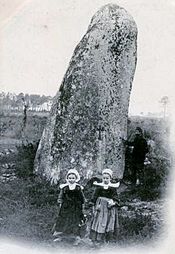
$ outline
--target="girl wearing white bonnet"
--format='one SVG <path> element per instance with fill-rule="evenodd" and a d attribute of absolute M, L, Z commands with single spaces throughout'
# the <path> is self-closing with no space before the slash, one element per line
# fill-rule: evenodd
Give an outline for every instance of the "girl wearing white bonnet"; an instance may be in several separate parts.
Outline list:
<path fill-rule="evenodd" d="M 104 174 L 108 174 L 111 178 L 112 180 L 113 172 L 111 169 L 106 168 L 106 170 L 105 168 L 102 172 L 102 176 Z"/>
<path fill-rule="evenodd" d="M 108 168 L 107 168 L 102 171 L 102 181 L 101 183 L 93 182 L 96 187 L 91 201 L 94 205 L 94 214 L 93 218 L 90 232 L 90 236 L 91 240 L 95 243 L 113 240 L 117 237 L 118 230 L 119 226 L 118 217 L 118 209 L 119 201 L 117 193 L 117 188 L 119 187 L 119 183 L 111 183 L 111 181 L 113 174 L 112 170 Z"/>
<path fill-rule="evenodd" d="M 55 241 L 61 240 L 61 236 L 65 235 L 70 236 L 70 235 L 75 237 L 75 240 L 74 245 L 77 245 L 80 241 L 80 223 L 81 225 L 83 218 L 84 220 L 83 209 L 83 205 L 85 201 L 83 190 L 82 186 L 78 184 L 79 180 L 80 180 L 80 176 L 77 170 L 75 169 L 71 169 L 67 172 L 66 177 L 66 183 L 60 185 L 60 193 L 58 199 L 58 203 L 60 207 L 59 212 L 55 226 L 55 229 L 54 236 L 60 236 L 55 239 Z"/>

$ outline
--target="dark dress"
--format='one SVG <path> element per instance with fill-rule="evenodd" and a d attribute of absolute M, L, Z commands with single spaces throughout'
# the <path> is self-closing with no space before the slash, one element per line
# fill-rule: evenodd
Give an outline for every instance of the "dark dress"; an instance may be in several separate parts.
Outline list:
<path fill-rule="evenodd" d="M 95 190 L 92 200 L 92 203 L 94 203 L 94 215 L 92 221 L 90 233 L 90 237 L 93 241 L 97 241 L 112 240 L 117 238 L 118 231 L 119 227 L 118 216 L 118 207 L 119 201 L 116 188 L 112 187 L 108 187 L 108 189 L 103 189 L 105 188 L 101 186 L 97 186 Z M 110 208 L 109 203 L 112 200 L 117 204 L 115 205 L 111 207 Z"/>
<path fill-rule="evenodd" d="M 57 219 L 55 229 L 57 232 L 61 232 L 65 234 L 79 235 L 79 225 L 81 222 L 83 218 L 82 206 L 83 206 L 85 200 L 84 197 L 81 186 L 80 185 L 76 185 L 75 189 L 71 190 L 70 190 L 68 185 L 67 185 L 61 189 L 60 192 L 59 196 L 58 201 L 61 205 Z"/>

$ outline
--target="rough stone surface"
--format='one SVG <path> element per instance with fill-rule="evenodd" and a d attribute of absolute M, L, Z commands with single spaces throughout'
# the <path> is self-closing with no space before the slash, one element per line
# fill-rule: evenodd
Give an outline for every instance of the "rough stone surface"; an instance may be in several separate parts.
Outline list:
<path fill-rule="evenodd" d="M 78 169 L 82 177 L 87 179 L 94 175 L 98 175 L 104 167 L 109 167 L 114 171 L 117 178 L 122 178 L 124 169 L 124 148 L 121 138 L 126 138 L 127 130 L 127 123 L 129 100 L 137 59 L 137 28 L 133 19 L 125 10 L 116 5 L 106 5 L 99 10 L 93 17 L 88 28 L 87 32 L 75 49 L 74 53 L 57 95 L 55 97 L 48 122 L 41 139 L 36 156 L 35 163 L 35 171 L 53 182 L 55 182 L 64 176 L 68 169 L 73 168 Z"/>

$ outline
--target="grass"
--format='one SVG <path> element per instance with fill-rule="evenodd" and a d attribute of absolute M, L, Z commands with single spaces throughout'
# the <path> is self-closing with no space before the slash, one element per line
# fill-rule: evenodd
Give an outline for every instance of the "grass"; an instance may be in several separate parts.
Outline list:
<path fill-rule="evenodd" d="M 0 234 L 9 238 L 24 240 L 37 243 L 46 243 L 52 245 L 52 233 L 51 231 L 56 218 L 57 210 L 56 198 L 57 196 L 57 190 L 50 189 L 44 184 L 38 183 L 36 179 L 29 179 L 25 180 L 16 178 L 14 181 L 7 183 L 5 188 L 1 184 L 0 191 L 1 195 L 0 204 L 0 212 L 1 216 L 0 225 Z M 123 245 L 129 245 L 134 243 L 147 242 L 155 238 L 161 227 L 159 219 L 160 213 L 159 211 L 151 210 L 147 211 L 147 215 L 144 215 L 143 210 L 145 211 L 145 204 L 139 203 L 139 210 L 136 209 L 135 202 L 128 202 L 126 207 L 128 207 L 127 211 L 121 208 L 119 212 L 120 230 L 118 241 L 118 244 Z M 152 218 L 152 213 L 156 212 L 157 214 L 156 220 Z M 90 209 L 87 209 L 86 212 L 90 217 Z"/>
<path fill-rule="evenodd" d="M 30 241 L 40 242 L 45 241 L 51 239 L 51 230 L 53 225 L 57 207 L 56 206 L 56 202 L 53 206 L 48 203 L 44 203 L 37 207 L 31 202 L 30 203 L 29 187 L 31 183 L 29 180 L 19 179 L 14 180 L 14 181 L 7 183 L 5 188 L 1 184 L 0 193 L 1 191 L 0 208 L 1 219 L 0 222 L 0 234 L 3 236 L 7 236 L 8 238 L 23 239 Z"/>
<path fill-rule="evenodd" d="M 1 122 L 0 123 L 0 136 L 1 140 L 2 138 L 14 140 L 16 139 L 19 140 L 21 139 L 21 134 L 23 122 L 23 114 L 21 113 L 17 113 L 17 114 L 10 112 L 8 112 L 8 113 L 0 115 Z M 31 141 L 36 141 L 40 139 L 43 131 L 43 129 L 46 123 L 48 115 L 48 113 L 38 113 L 28 112 L 27 117 L 27 122 L 24 134 L 26 140 Z"/>

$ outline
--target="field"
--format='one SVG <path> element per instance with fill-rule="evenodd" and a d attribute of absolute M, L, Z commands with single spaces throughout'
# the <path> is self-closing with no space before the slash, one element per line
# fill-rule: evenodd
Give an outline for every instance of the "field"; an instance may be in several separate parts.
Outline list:
<path fill-rule="evenodd" d="M 0 232 L 1 236 L 19 240 L 27 241 L 48 246 L 53 247 L 52 228 L 56 217 L 57 209 L 56 201 L 58 192 L 57 186 L 51 186 L 33 174 L 33 162 L 37 146 L 37 143 L 40 138 L 47 119 L 48 114 L 42 113 L 35 114 L 31 113 L 28 116 L 25 131 L 21 136 L 21 130 L 23 122 L 23 114 L 1 114 L 0 129 L 0 163 L 1 167 L 0 174 L 0 217 Z M 120 227 L 120 231 L 116 245 L 122 246 L 148 243 L 155 244 L 155 241 L 159 236 L 166 220 L 161 212 L 164 210 L 171 162 L 171 157 L 168 144 L 169 130 L 168 124 L 162 119 L 138 117 L 132 117 L 129 122 L 128 131 L 128 138 L 132 135 L 136 126 L 141 126 L 145 131 L 145 135 L 148 140 L 154 141 L 154 145 L 151 149 L 148 155 L 148 159 L 151 163 L 145 166 L 145 173 L 146 185 L 135 189 L 126 184 L 128 180 L 129 155 L 126 155 L 126 174 L 119 190 L 119 194 L 121 201 L 121 206 L 119 210 Z M 90 244 L 85 227 L 82 231 L 83 239 L 80 248 L 89 248 Z M 89 197 L 92 191 L 91 186 L 85 186 L 85 194 Z M 91 217 L 91 210 L 87 205 L 86 210 L 87 219 Z M 69 245 L 69 241 L 63 245 Z"/>

